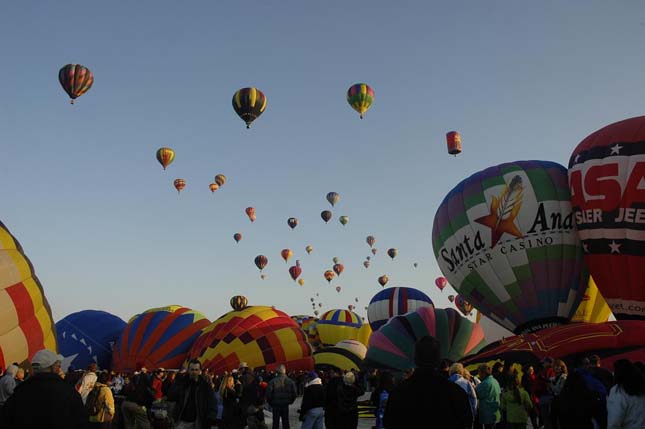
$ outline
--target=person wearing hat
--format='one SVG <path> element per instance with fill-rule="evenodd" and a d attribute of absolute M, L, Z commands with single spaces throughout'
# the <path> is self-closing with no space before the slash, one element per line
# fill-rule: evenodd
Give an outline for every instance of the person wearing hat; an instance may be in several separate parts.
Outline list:
<path fill-rule="evenodd" d="M 8 399 L 3 408 L 0 417 L 0 426 L 4 429 L 38 428 L 59 429 L 70 429 L 85 428 L 88 420 L 81 397 L 74 387 L 69 385 L 60 377 L 61 363 L 64 357 L 44 348 L 34 354 L 31 363 L 35 374 L 15 388 L 13 395 Z"/>
<path fill-rule="evenodd" d="M 414 359 L 416 368 L 410 377 L 394 388 L 388 399 L 384 416 L 384 428 L 389 429 L 403 429 L 419 427 L 433 427 L 445 429 L 457 429 L 472 428 L 473 418 L 467 395 L 460 387 L 450 381 L 437 371 L 440 361 L 440 343 L 435 337 L 426 336 L 419 339 L 415 345 Z"/>
<path fill-rule="evenodd" d="M 305 385 L 303 397 L 300 410 L 300 421 L 302 421 L 301 429 L 323 429 L 324 415 L 325 390 L 319 377 L 315 371 L 310 371 L 305 378 Z"/>

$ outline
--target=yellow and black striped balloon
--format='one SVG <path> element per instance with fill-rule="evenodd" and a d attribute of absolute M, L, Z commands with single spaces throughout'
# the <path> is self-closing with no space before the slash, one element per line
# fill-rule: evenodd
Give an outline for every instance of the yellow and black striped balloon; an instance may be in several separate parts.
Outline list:
<path fill-rule="evenodd" d="M 234 95 L 232 101 L 233 108 L 240 118 L 245 121 L 247 129 L 250 128 L 250 124 L 264 112 L 267 102 L 266 98 L 262 91 L 253 87 L 248 88 L 243 88 L 237 91 Z"/>
<path fill-rule="evenodd" d="M 240 311 L 247 307 L 248 305 L 248 299 L 244 296 L 238 295 L 231 297 L 230 303 L 231 307 L 236 311 Z"/>

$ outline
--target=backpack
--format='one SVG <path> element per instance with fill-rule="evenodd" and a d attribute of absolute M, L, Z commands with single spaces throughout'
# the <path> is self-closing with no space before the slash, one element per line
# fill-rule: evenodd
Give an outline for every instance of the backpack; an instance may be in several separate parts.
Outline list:
<path fill-rule="evenodd" d="M 99 413 L 101 409 L 101 405 L 99 402 L 99 397 L 101 386 L 94 386 L 87 396 L 85 404 L 85 408 L 87 412 L 90 416 L 95 416 Z"/>

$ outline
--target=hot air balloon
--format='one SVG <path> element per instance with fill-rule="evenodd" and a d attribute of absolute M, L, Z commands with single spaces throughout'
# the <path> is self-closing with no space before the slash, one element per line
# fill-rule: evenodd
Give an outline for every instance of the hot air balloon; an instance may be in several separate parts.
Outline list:
<path fill-rule="evenodd" d="M 339 263 L 337 263 L 333 266 L 333 271 L 337 274 L 339 277 L 344 270 L 344 265 Z"/>
<path fill-rule="evenodd" d="M 439 277 L 435 279 L 435 285 L 442 291 L 448 284 L 448 282 L 446 278 L 444 277 Z"/>
<path fill-rule="evenodd" d="M 254 261 L 259 270 L 261 271 L 265 268 L 268 263 L 268 260 L 266 256 L 262 255 L 257 255 Z"/>
<path fill-rule="evenodd" d="M 344 227 L 349 221 L 349 217 L 347 216 L 341 216 L 339 217 L 339 221 Z"/>
<path fill-rule="evenodd" d="M 265 274 L 261 274 L 260 278 L 263 280 L 267 277 L 266 276 Z"/>
<path fill-rule="evenodd" d="M 470 316 L 473 309 L 473 308 L 472 304 L 471 304 L 460 295 L 456 295 L 454 302 L 455 305 L 461 312 L 463 314 L 466 316 Z"/>
<path fill-rule="evenodd" d="M 359 113 L 361 119 L 363 119 L 365 113 L 370 107 L 374 99 L 374 91 L 370 86 L 364 83 L 357 83 L 350 87 L 347 92 L 347 100 L 351 107 Z"/>
<path fill-rule="evenodd" d="M 413 267 L 416 268 L 418 267 L 418 263 L 414 262 L 416 263 L 413 263 Z"/>
<path fill-rule="evenodd" d="M 70 98 L 70 104 L 74 104 L 74 100 L 88 91 L 92 86 L 94 79 L 92 72 L 87 68 L 79 64 L 68 64 L 59 69 L 59 81 L 61 85 Z"/>
<path fill-rule="evenodd" d="M 347 307 L 349 311 L 353 311 L 355 308 L 355 306 L 350 304 L 350 305 L 347 306 Z"/>
<path fill-rule="evenodd" d="M 575 149 L 570 157 L 568 174 L 571 193 L 571 198 L 578 235 L 582 241 L 585 259 L 596 284 L 617 319 L 645 319 L 645 190 L 643 186 L 645 178 L 645 115 L 624 120 L 607 126 L 586 137 Z"/>
<path fill-rule="evenodd" d="M 173 181 L 174 186 L 178 192 L 178 194 L 185 188 L 186 184 L 185 180 L 183 179 L 178 178 Z"/>
<path fill-rule="evenodd" d="M 297 278 L 301 275 L 302 271 L 302 270 L 298 265 L 294 265 L 289 268 L 289 272 L 293 280 L 296 281 Z"/>
<path fill-rule="evenodd" d="M 182 306 L 174 305 L 148 310 L 131 318 L 115 346 L 113 352 L 112 370 L 134 372 L 142 367 L 151 368 L 166 368 L 179 369 L 186 358 L 192 345 L 210 323 L 201 313 Z"/>
<path fill-rule="evenodd" d="M 256 219 L 255 209 L 252 207 L 247 207 L 245 210 L 245 212 L 249 218 L 251 222 L 254 222 Z"/>
<path fill-rule="evenodd" d="M 340 286 L 336 286 L 335 289 L 339 294 L 341 292 L 341 288 Z"/>
<path fill-rule="evenodd" d="M 219 186 L 224 186 L 227 180 L 227 178 L 225 175 L 221 174 L 217 174 L 214 178 L 215 183 Z"/>
<path fill-rule="evenodd" d="M 378 250 L 377 248 L 372 248 L 371 251 L 372 254 L 375 255 L 376 255 L 376 254 Z"/>
<path fill-rule="evenodd" d="M 313 304 L 314 301 L 314 298 L 310 298 L 310 300 Z"/>
<path fill-rule="evenodd" d="M 315 317 L 316 316 L 320 315 L 319 314 L 319 313 L 316 309 L 314 312 Z"/>
<path fill-rule="evenodd" d="M 268 306 L 249 306 L 240 311 L 232 311 L 222 316 L 204 329 L 204 333 L 195 341 L 186 360 L 195 358 L 199 360 L 203 368 L 216 375 L 239 368 L 241 362 L 245 362 L 252 368 L 269 372 L 275 371 L 281 363 L 293 371 L 310 371 L 313 367 L 312 349 L 307 341 L 307 337 L 295 321 L 282 311 Z"/>
<path fill-rule="evenodd" d="M 287 220 L 287 222 L 289 227 L 293 230 L 298 224 L 298 219 L 292 217 Z"/>
<path fill-rule="evenodd" d="M 340 200 L 340 196 L 338 193 L 334 192 L 329 192 L 326 196 L 327 201 L 332 205 L 332 208 Z"/>
<path fill-rule="evenodd" d="M 13 362 L 22 363 L 27 363 L 36 352 L 44 348 L 57 351 L 56 334 L 49 304 L 44 294 L 43 288 L 35 274 L 33 266 L 24 253 L 21 246 L 1 221 L 0 224 L 0 298 L 0 355 L 0 367 L 5 368 Z"/>
<path fill-rule="evenodd" d="M 435 216 L 432 235 L 433 247 L 440 269 L 455 290 L 482 313 L 501 325 L 517 333 L 540 329 L 569 321 L 578 305 L 586 288 L 588 277 L 584 264 L 582 247 L 575 233 L 565 167 L 555 163 L 542 161 L 519 161 L 499 165 L 476 173 L 456 186 L 444 199 Z"/>
<path fill-rule="evenodd" d="M 242 234 L 240 233 L 235 233 L 233 236 L 233 237 L 237 244 L 238 242 L 239 244 L 239 242 L 242 238 Z"/>
<path fill-rule="evenodd" d="M 380 291 L 372 298 L 367 309 L 367 315 L 369 323 L 373 331 L 377 330 L 393 317 L 411 312 L 422 307 L 431 307 L 434 305 L 431 299 L 423 292 L 413 288 L 403 287 L 392 287 Z"/>
<path fill-rule="evenodd" d="M 93 363 L 102 369 L 110 369 L 112 360 L 112 347 L 128 324 L 120 318 L 104 311 L 92 310 L 83 310 L 69 315 L 57 322 L 56 327 L 58 346 L 58 351 L 64 358 L 65 372 L 71 364 L 76 368 L 86 368 Z"/>
<path fill-rule="evenodd" d="M 281 252 L 281 256 L 284 260 L 286 264 L 293 254 L 292 250 L 290 249 L 283 249 Z"/>
<path fill-rule="evenodd" d="M 299 279 L 297 280 L 299 281 L 297 281 L 300 286 L 304 286 L 305 282 L 305 280 L 301 278 Z"/>
<path fill-rule="evenodd" d="M 315 368 L 322 370 L 333 368 L 342 371 L 358 371 L 365 356 L 367 351 L 366 346 L 357 340 L 344 340 L 331 347 L 327 347 L 314 353 Z"/>
<path fill-rule="evenodd" d="M 172 163 L 175 157 L 175 153 L 173 149 L 167 147 L 163 147 L 158 149 L 156 153 L 156 158 L 162 166 L 164 170 Z"/>
<path fill-rule="evenodd" d="M 571 320 L 573 322 L 596 323 L 602 323 L 607 322 L 612 313 L 608 305 L 600 293 L 592 277 L 590 277 L 587 289 L 584 294 L 581 302 Z"/>
<path fill-rule="evenodd" d="M 455 299 L 455 295 L 449 295 L 448 298 L 451 303 L 453 303 Z"/>
<path fill-rule="evenodd" d="M 365 268 L 369 268 L 370 264 L 370 262 L 368 261 L 364 261 L 363 264 Z"/>
<path fill-rule="evenodd" d="M 448 149 L 448 153 L 455 156 L 462 152 L 461 138 L 460 134 L 456 131 L 451 131 L 446 134 L 447 145 Z"/>
<path fill-rule="evenodd" d="M 441 344 L 440 357 L 452 361 L 456 361 L 481 349 L 484 344 L 484 332 L 480 325 L 460 316 L 454 309 L 439 309 L 432 307 L 422 307 L 412 312 L 394 317 L 377 331 L 371 335 L 365 360 L 365 364 L 370 367 L 385 368 L 393 370 L 402 371 L 414 368 L 414 353 L 416 341 L 425 336 L 431 336 L 437 338 Z"/>
<path fill-rule="evenodd" d="M 332 260 L 334 264 L 336 264 L 340 263 L 340 258 L 336 256 L 335 258 L 334 256 Z"/>
<path fill-rule="evenodd" d="M 327 223 L 332 217 L 333 216 L 331 211 L 325 210 L 321 212 L 321 218 Z"/>
<path fill-rule="evenodd" d="M 213 193 L 217 190 L 219 189 L 219 185 L 218 185 L 215 183 L 211 183 L 209 186 L 210 191 Z"/>
<path fill-rule="evenodd" d="M 230 304 L 234 311 L 240 311 L 247 307 L 248 305 L 248 299 L 244 296 L 238 295 L 231 297 Z"/>
<path fill-rule="evenodd" d="M 378 278 L 378 280 L 379 284 L 383 287 L 388 283 L 389 279 L 390 278 L 386 275 L 383 275 Z"/>
<path fill-rule="evenodd" d="M 326 312 L 321 316 L 317 324 L 317 327 L 322 346 L 330 346 L 344 340 L 356 340 L 361 341 L 359 329 L 363 326 L 361 318 L 357 314 L 347 310 L 341 309 L 334 309 Z"/>
<path fill-rule="evenodd" d="M 307 245 L 305 249 L 307 253 L 308 254 L 309 254 L 313 251 L 313 247 L 311 245 Z"/>
<path fill-rule="evenodd" d="M 258 89 L 252 87 L 250 88 L 242 88 L 235 93 L 232 100 L 232 104 L 235 111 L 238 115 L 246 124 L 246 129 L 250 128 L 251 123 L 265 111 L 267 101 L 265 95 Z"/>
<path fill-rule="evenodd" d="M 328 270 L 324 272 L 324 277 L 328 282 L 332 282 L 331 281 L 335 276 L 334 272 L 332 270 Z"/>
<path fill-rule="evenodd" d="M 371 236 L 367 236 L 366 241 L 369 246 L 372 248 L 376 241 L 374 236 L 369 235 Z"/>
<path fill-rule="evenodd" d="M 394 248 L 391 248 L 387 250 L 387 251 L 388 256 L 390 256 L 392 260 L 398 255 L 398 250 Z"/>
<path fill-rule="evenodd" d="M 366 258 L 367 261 L 370 261 L 371 259 L 370 255 L 369 257 L 368 255 Z"/>

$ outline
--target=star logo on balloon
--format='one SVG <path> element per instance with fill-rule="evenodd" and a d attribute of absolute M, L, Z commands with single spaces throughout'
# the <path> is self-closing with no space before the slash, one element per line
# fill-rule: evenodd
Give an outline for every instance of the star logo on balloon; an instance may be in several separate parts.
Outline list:
<path fill-rule="evenodd" d="M 619 155 L 620 153 L 620 151 L 623 147 L 618 144 L 616 144 L 610 148 L 610 155 Z"/>
<path fill-rule="evenodd" d="M 508 184 L 497 199 L 494 195 L 490 207 L 490 214 L 476 219 L 475 222 L 486 226 L 491 229 L 491 248 L 493 248 L 501 238 L 504 233 L 510 234 L 518 238 L 523 238 L 523 235 L 518 226 L 514 223 L 515 219 L 519 213 L 522 204 L 523 190 L 522 177 L 515 175 L 509 185 Z"/>
<path fill-rule="evenodd" d="M 609 244 L 611 251 L 610 249 L 610 253 L 620 253 L 620 248 L 621 244 L 617 243 L 616 242 L 612 240 L 611 244 L 610 242 Z"/>

